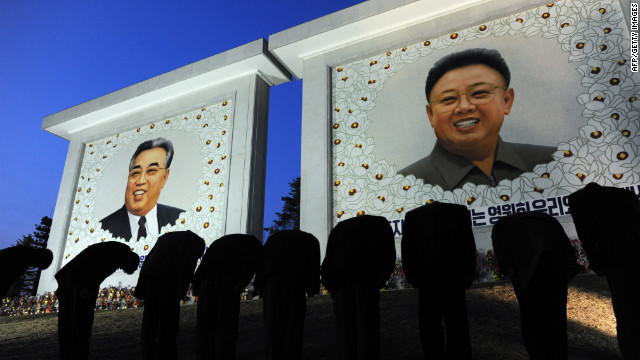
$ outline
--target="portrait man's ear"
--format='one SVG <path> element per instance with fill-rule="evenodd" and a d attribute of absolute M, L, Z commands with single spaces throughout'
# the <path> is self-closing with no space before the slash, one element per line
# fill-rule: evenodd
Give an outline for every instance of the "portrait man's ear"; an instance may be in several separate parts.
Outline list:
<path fill-rule="evenodd" d="M 509 88 L 505 91 L 504 100 L 504 113 L 505 115 L 509 115 L 512 107 L 513 105 L 515 94 L 514 95 L 514 90 L 513 88 Z"/>
<path fill-rule="evenodd" d="M 160 188 L 164 188 L 165 184 L 168 179 L 170 171 L 170 168 L 167 168 L 165 171 L 165 172 L 162 179 L 162 187 Z"/>
<path fill-rule="evenodd" d="M 426 107 L 426 112 L 428 116 L 430 124 L 433 129 L 433 119 L 432 121 L 433 114 L 433 110 L 430 104 L 427 104 Z"/>

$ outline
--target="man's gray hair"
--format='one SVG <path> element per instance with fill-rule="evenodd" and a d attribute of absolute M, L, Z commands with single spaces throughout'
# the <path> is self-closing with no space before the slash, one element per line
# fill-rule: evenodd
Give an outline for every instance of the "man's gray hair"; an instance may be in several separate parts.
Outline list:
<path fill-rule="evenodd" d="M 165 169 L 169 169 L 174 153 L 174 149 L 173 145 L 171 141 L 167 139 L 159 137 L 159 138 L 148 140 L 140 144 L 131 158 L 129 166 L 129 171 L 133 167 L 135 159 L 141 152 L 155 148 L 163 148 L 166 152 L 166 156 L 164 161 L 164 165 Z"/>

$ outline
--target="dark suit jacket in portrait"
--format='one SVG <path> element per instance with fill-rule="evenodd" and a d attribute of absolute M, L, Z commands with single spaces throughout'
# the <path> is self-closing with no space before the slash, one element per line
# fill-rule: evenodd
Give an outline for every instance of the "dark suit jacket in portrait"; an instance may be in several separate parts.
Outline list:
<path fill-rule="evenodd" d="M 102 228 L 110 232 L 114 238 L 122 238 L 128 241 L 132 238 L 131 229 L 126 207 L 123 205 L 122 207 L 101 220 Z M 175 223 L 179 218 L 179 216 L 184 210 L 178 208 L 165 205 L 157 203 L 158 231 L 164 226 Z"/>
<path fill-rule="evenodd" d="M 448 282 L 454 282 L 450 285 L 469 287 L 474 279 L 476 263 L 476 247 L 472 229 L 471 219 L 467 208 L 463 205 L 435 202 L 409 211 L 406 215 L 403 227 L 403 236 L 401 245 L 402 255 L 402 262 L 407 281 L 416 287 L 423 285 L 432 286 L 434 277 L 443 277 Z"/>
<path fill-rule="evenodd" d="M 437 141 L 431 154 L 397 172 L 405 176 L 412 175 L 419 179 L 423 179 L 425 184 L 438 185 L 445 190 L 453 190 L 461 187 L 468 182 L 478 185 L 492 185 L 487 176 L 478 168 L 465 158 L 449 152 L 442 147 Z M 496 152 L 493 168 L 493 177 L 496 184 L 505 179 L 512 180 L 526 172 L 531 172 L 536 165 L 549 163 L 553 160 L 552 155 L 557 149 L 553 147 L 503 142 L 499 137 Z"/>

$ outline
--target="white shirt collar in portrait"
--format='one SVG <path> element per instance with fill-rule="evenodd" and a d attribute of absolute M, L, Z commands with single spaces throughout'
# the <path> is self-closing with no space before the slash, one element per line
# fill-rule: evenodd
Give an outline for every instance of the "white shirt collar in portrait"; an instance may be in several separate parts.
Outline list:
<path fill-rule="evenodd" d="M 151 235 L 156 236 L 159 234 L 158 228 L 157 207 L 157 203 L 145 216 L 146 221 L 145 228 L 146 226 L 147 237 Z M 131 232 L 133 238 L 136 238 L 138 231 L 139 226 L 138 222 L 141 216 L 136 216 L 127 211 Z"/>

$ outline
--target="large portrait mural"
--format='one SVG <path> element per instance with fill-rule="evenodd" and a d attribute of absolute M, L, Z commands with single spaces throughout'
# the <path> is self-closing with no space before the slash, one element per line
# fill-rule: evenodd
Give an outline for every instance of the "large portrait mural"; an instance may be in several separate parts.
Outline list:
<path fill-rule="evenodd" d="M 155 122 L 101 139 L 86 144 L 64 252 L 63 266 L 86 247 L 95 243 L 114 240 L 127 243 L 132 249 L 143 257 L 149 252 L 160 235 L 170 231 L 191 230 L 206 240 L 207 245 L 224 234 L 226 204 L 233 122 L 233 102 L 231 98 L 218 103 L 172 117 L 159 119 Z"/>
<path fill-rule="evenodd" d="M 387 216 L 399 238 L 405 212 L 433 201 L 464 204 L 470 209 L 474 227 L 491 226 L 501 216 L 520 211 L 543 211 L 555 216 L 568 214 L 567 195 L 593 181 L 606 186 L 626 187 L 638 193 L 640 188 L 640 100 L 640 77 L 629 67 L 630 43 L 629 33 L 618 2 L 613 0 L 558 2 L 481 24 L 333 68 L 332 73 L 332 104 L 333 207 L 334 223 L 363 213 Z M 511 73 L 508 86 L 504 74 L 493 66 L 480 65 L 446 68 L 456 60 L 449 55 L 462 53 L 480 57 L 479 53 L 499 54 Z M 440 67 L 445 69 L 426 87 L 427 74 L 441 58 Z M 491 249 L 478 243 L 479 252 Z"/>

